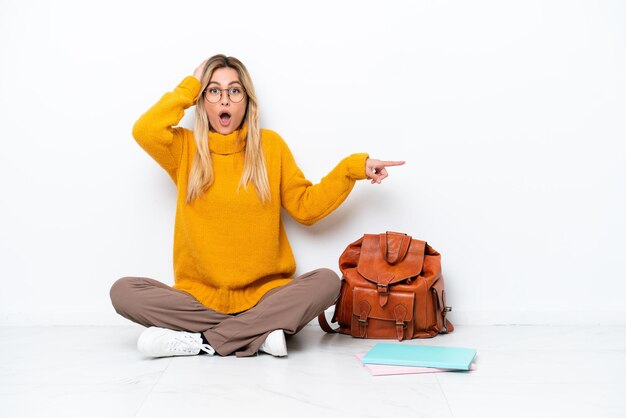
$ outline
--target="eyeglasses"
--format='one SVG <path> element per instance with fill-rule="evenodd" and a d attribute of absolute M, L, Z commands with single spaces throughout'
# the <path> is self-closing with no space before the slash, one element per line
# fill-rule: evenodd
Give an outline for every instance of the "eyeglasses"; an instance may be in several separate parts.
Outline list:
<path fill-rule="evenodd" d="M 222 95 L 224 91 L 226 91 L 231 102 L 238 103 L 242 101 L 245 95 L 245 90 L 241 87 L 231 87 L 227 89 L 220 89 L 216 87 L 211 87 L 207 88 L 204 92 L 205 100 L 211 103 L 218 103 L 222 99 Z"/>

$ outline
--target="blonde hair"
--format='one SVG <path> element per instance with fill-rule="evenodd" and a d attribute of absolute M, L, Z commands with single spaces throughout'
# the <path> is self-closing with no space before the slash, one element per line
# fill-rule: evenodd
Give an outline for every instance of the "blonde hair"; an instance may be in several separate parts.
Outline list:
<path fill-rule="evenodd" d="M 213 183 L 214 177 L 211 155 L 207 138 L 210 128 L 210 123 L 203 104 L 204 100 L 204 92 L 210 81 L 214 71 L 219 68 L 232 68 L 236 70 L 247 96 L 248 101 L 243 123 L 247 125 L 247 134 L 245 139 L 244 166 L 239 185 L 246 189 L 249 182 L 253 184 L 259 198 L 263 204 L 270 200 L 269 185 L 264 155 L 261 146 L 258 103 L 251 77 L 243 63 L 236 58 L 220 54 L 212 57 L 208 60 L 201 77 L 201 92 L 196 101 L 194 135 L 196 146 L 196 152 L 188 178 L 187 203 L 191 203 L 197 198 L 203 195 Z"/>

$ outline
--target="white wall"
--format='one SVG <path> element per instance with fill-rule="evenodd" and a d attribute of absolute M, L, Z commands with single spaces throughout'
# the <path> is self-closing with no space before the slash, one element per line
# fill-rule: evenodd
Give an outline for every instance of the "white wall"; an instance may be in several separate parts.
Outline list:
<path fill-rule="evenodd" d="M 453 319 L 457 324 L 600 323 L 626 324 L 624 246 L 626 208 L 624 154 L 626 95 L 626 6 L 620 1 L 425 1 L 405 2 L 321 1 L 312 2 L 204 1 L 57 2 L 4 0 L 0 4 L 0 122 L 3 129 L 0 156 L 0 278 L 0 324 L 125 324 L 111 308 L 107 290 L 116 278 L 139 274 L 172 283 L 171 255 L 175 190 L 166 174 L 137 146 L 131 135 L 133 121 L 207 57 L 221 52 L 242 58 L 253 75 L 262 106 L 262 123 L 285 137 L 305 174 L 316 182 L 349 153 L 365 151 L 380 159 L 407 159 L 407 166 L 392 169 L 390 178 L 379 186 L 360 181 L 346 203 L 329 217 L 310 228 L 286 221 L 301 273 L 320 266 L 336 267 L 342 248 L 365 232 L 404 231 L 427 241 L 442 254 Z M 192 127 L 190 111 L 181 124 Z"/>

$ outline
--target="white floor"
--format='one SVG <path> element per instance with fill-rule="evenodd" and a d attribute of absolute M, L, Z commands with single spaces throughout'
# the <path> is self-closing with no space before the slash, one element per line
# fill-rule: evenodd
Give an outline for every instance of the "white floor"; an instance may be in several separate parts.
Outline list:
<path fill-rule="evenodd" d="M 461 346 L 479 349 L 474 372 L 387 376 L 371 376 L 354 356 L 374 345 L 375 340 L 360 340 L 341 335 L 325 335 L 317 326 L 310 326 L 288 341 L 289 356 L 281 359 L 265 355 L 247 358 L 201 356 L 155 359 L 144 358 L 134 347 L 142 328 L 133 325 L 126 327 L 0 327 L 0 417 L 340 417 L 344 418 L 363 417 L 626 417 L 626 327 L 458 326 L 454 333 L 427 340 L 411 340 L 410 344 Z"/>

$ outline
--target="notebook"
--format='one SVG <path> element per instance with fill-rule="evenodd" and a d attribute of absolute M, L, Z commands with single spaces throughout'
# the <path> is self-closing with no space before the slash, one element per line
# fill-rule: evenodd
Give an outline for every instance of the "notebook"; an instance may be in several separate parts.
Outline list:
<path fill-rule="evenodd" d="M 378 364 L 402 366 L 414 366 L 461 370 L 470 370 L 470 366 L 476 354 L 476 350 L 471 348 L 451 347 L 432 346 L 401 344 L 394 344 L 378 343 L 364 355 L 361 360 L 363 364 Z"/>
<path fill-rule="evenodd" d="M 439 373 L 446 372 L 461 373 L 465 373 L 465 370 L 447 369 L 436 368 L 430 367 L 408 366 L 380 365 L 378 364 L 361 364 L 371 375 L 376 376 L 398 375 L 409 374 Z M 477 369 L 475 361 L 470 365 L 470 371 L 474 371 Z M 360 360 L 366 354 L 364 353 L 360 353 L 355 356 Z"/>

